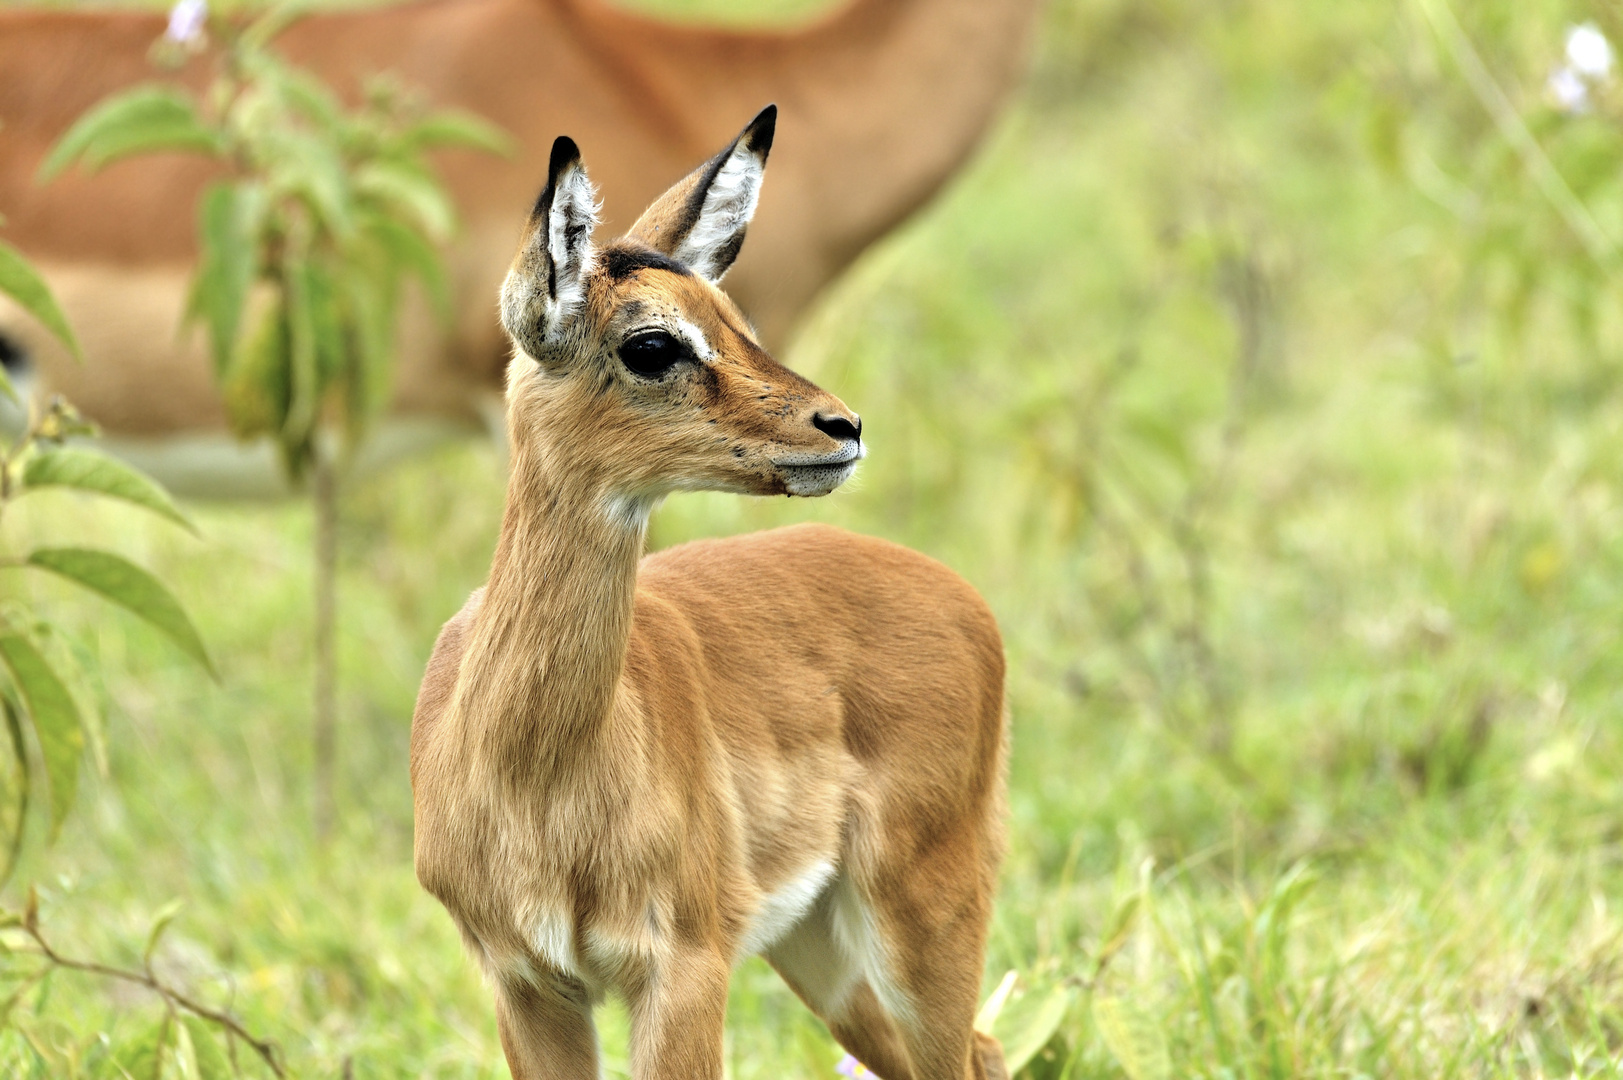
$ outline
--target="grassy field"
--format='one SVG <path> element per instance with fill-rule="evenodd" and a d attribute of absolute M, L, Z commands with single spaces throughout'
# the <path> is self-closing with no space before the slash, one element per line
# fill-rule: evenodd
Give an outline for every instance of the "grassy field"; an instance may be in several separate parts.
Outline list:
<path fill-rule="evenodd" d="M 871 456 L 849 489 L 814 503 L 678 496 L 653 521 L 655 545 L 814 518 L 893 538 L 946 560 L 981 588 L 1002 620 L 1012 667 L 1012 840 L 987 968 L 987 988 L 1019 972 L 999 1030 L 1020 1037 L 1045 1007 L 1064 1014 L 1027 1069 L 1031 1078 L 1616 1076 L 1623 1068 L 1623 402 L 1616 253 L 1588 251 L 1468 82 L 1441 2 L 1320 5 L 1268 0 L 1059 0 L 1017 103 L 952 190 L 860 264 L 811 319 L 787 359 L 863 413 Z M 138 965 L 149 920 L 172 899 L 184 903 L 155 964 L 280 1042 L 297 1076 L 504 1076 L 488 999 L 445 914 L 413 881 L 405 741 L 415 687 L 437 627 L 484 577 L 500 514 L 504 465 L 491 447 L 466 445 L 412 463 L 353 490 L 343 517 L 341 834 L 323 851 L 309 834 L 310 518 L 304 506 L 197 506 L 204 539 L 62 500 L 5 523 L 13 540 L 62 517 L 162 571 L 195 613 L 223 674 L 215 685 L 135 624 L 86 605 L 78 625 L 105 662 L 106 762 L 56 846 L 32 858 L 14 884 L 38 882 L 46 933 L 72 954 Z M 1542 84 L 1583 4 L 1473 4 L 1463 32 L 1598 225 L 1623 235 L 1616 87 L 1597 84 L 1595 109 L 1569 118 L 1548 107 Z M 120 1076 L 163 1013 L 152 999 L 63 974 L 24 995 L 0 1036 L 0 1074 Z M 738 1080 L 832 1076 L 840 1053 L 767 967 L 751 961 L 736 974 L 729 1026 L 729 1074 Z M 613 1006 L 602 1017 L 611 1075 L 623 1075 L 625 1019 Z"/>

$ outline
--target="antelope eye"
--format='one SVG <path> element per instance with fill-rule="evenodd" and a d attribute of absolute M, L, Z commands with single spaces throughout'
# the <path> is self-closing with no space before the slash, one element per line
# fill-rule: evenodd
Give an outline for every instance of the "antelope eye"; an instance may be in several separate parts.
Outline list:
<path fill-rule="evenodd" d="M 622 362 L 632 373 L 645 378 L 658 378 L 682 361 L 693 359 L 692 353 L 686 344 L 665 331 L 654 330 L 637 334 L 624 342 L 619 349 L 619 356 Z"/>

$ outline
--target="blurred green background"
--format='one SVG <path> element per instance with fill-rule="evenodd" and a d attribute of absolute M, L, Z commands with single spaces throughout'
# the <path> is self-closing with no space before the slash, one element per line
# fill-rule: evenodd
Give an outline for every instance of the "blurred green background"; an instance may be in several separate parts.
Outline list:
<path fill-rule="evenodd" d="M 1019 971 L 1009 1022 L 1058 995 L 1064 1020 L 1028 1068 L 1030 1077 L 1613 1076 L 1623 1070 L 1623 539 L 1623 274 L 1623 92 L 1616 73 L 1579 75 L 1582 103 L 1551 88 L 1578 23 L 1623 42 L 1623 13 L 1613 4 L 1545 1 L 1053 0 L 1019 96 L 966 173 L 826 296 L 785 359 L 862 412 L 871 453 L 856 481 L 824 501 L 677 495 L 653 518 L 653 546 L 813 518 L 896 539 L 946 561 L 982 589 L 1001 619 L 1012 664 L 1012 835 L 986 980 Z M 434 633 L 486 574 L 501 511 L 504 464 L 494 447 L 464 444 L 409 463 L 352 491 L 342 524 L 341 835 L 323 852 L 309 836 L 310 513 L 304 504 L 195 507 L 205 538 L 43 494 L 36 514 L 76 519 L 177 586 L 224 673 L 216 686 L 135 621 L 54 592 L 105 662 L 106 759 L 59 844 L 29 863 L 54 940 L 80 954 L 137 963 L 152 914 L 174 898 L 185 902 L 157 964 L 281 1042 L 297 1076 L 504 1076 L 488 997 L 447 916 L 414 882 L 406 743 L 411 703 Z M 6 1075 L 67 1075 L 150 1031 L 162 1009 L 144 997 L 62 974 L 18 1001 L 0 1041 Z M 832 1076 L 838 1050 L 764 964 L 752 960 L 735 976 L 728 1065 L 736 1080 Z M 817 0 L 639 0 L 638 7 L 706 19 L 805 18 Z M 624 1075 L 624 1016 L 603 1018 L 611 1076 Z M 4 527 L 20 539 L 36 527 L 26 505 Z"/>

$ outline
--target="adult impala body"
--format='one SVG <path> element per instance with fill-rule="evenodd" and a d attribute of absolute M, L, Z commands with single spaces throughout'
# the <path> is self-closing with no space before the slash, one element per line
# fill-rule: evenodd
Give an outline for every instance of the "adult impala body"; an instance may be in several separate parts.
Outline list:
<path fill-rule="evenodd" d="M 368 74 L 392 70 L 435 104 L 473 109 L 514 134 L 519 150 L 510 161 L 474 154 L 446 155 L 446 176 L 467 224 L 452 258 L 458 323 L 448 335 L 425 314 L 403 329 L 396 409 L 408 416 L 476 421 L 481 402 L 499 391 L 507 344 L 489 304 L 555 131 L 574 130 L 588 148 L 611 208 L 643 206 L 736 128 L 736 118 L 763 100 L 778 99 L 796 142 L 777 165 L 769 211 L 733 277 L 733 291 L 767 340 L 779 342 L 814 295 L 864 249 L 932 194 L 969 154 L 1014 80 L 1037 0 L 856 0 L 824 20 L 782 31 L 725 30 L 660 22 L 589 0 L 426 0 L 415 3 L 312 15 L 289 29 L 278 44 L 289 57 L 349 92 Z M 0 302 L 0 339 L 34 359 L 47 379 L 114 435 L 152 438 L 225 429 L 202 337 L 178 334 L 193 262 L 195 205 L 211 166 L 193 157 L 155 156 L 119 163 L 94 176 L 71 173 L 41 187 L 35 175 L 49 147 L 83 111 L 115 90 L 155 76 L 146 55 L 165 25 L 161 13 L 0 9 L 0 211 L 7 219 L 4 235 L 43 268 L 85 345 L 89 362 L 78 367 L 38 328 Z M 208 73 L 198 60 L 181 77 L 200 87 Z M 838 177 L 858 173 L 864 183 L 838 186 Z"/>
<path fill-rule="evenodd" d="M 972 1030 L 1001 840 L 1005 665 L 997 626 L 982 599 L 949 569 L 896 545 L 814 525 L 683 546 L 641 559 L 648 513 L 667 492 L 697 489 L 818 496 L 842 484 L 862 457 L 861 422 L 842 402 L 774 362 L 717 283 L 733 261 L 756 205 L 776 113 L 768 108 L 728 147 L 657 200 L 622 239 L 594 248 L 595 197 L 571 140 L 557 140 L 544 189 L 502 291 L 501 318 L 516 347 L 506 390 L 512 466 L 506 511 L 489 581 L 441 631 L 420 692 L 411 738 L 418 878 L 449 910 L 494 986 L 502 1043 L 515 1078 L 589 1080 L 598 1076 L 591 1007 L 607 991 L 625 995 L 632 1015 L 632 1066 L 637 1079 L 720 1080 L 728 972 L 741 957 L 762 953 L 850 1051 L 886 1080 L 977 1080 L 1007 1076 L 997 1042 Z"/>

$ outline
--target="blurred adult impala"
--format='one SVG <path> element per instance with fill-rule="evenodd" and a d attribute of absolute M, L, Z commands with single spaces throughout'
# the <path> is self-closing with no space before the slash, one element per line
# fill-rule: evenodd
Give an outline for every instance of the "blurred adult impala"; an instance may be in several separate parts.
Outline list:
<path fill-rule="evenodd" d="M 665 23 L 589 0 L 429 0 L 421 3 L 311 16 L 288 30 L 279 43 L 288 56 L 350 92 L 369 74 L 392 69 L 437 105 L 466 107 L 513 133 L 520 150 L 508 161 L 472 154 L 446 155 L 443 167 L 466 224 L 452 257 L 457 323 L 448 334 L 422 313 L 403 328 L 395 415 L 405 429 L 477 422 L 499 387 L 508 347 L 490 304 L 555 131 L 571 130 L 591 157 L 615 229 L 617 208 L 646 205 L 697 157 L 729 136 L 738 115 L 764 100 L 779 101 L 787 140 L 748 249 L 729 279 L 730 289 L 768 344 L 780 344 L 812 298 L 863 250 L 931 196 L 972 151 L 1018 72 L 1037 0 L 856 0 L 825 17 L 785 30 L 723 29 Z M 225 449 L 224 422 L 201 337 L 177 334 L 194 256 L 194 206 L 212 166 L 205 161 L 166 155 L 125 161 L 91 177 L 74 172 L 40 187 L 36 171 L 53 142 L 83 111 L 115 90 L 155 75 L 145 56 L 165 25 L 161 13 L 0 10 L 0 208 L 7 238 L 40 264 L 82 337 L 89 361 L 80 368 L 15 309 L 0 308 L 0 358 L 25 357 L 113 435 Z M 184 488 L 211 484 L 150 455 L 145 461 Z M 197 61 L 180 76 L 198 86 L 208 74 Z"/>

